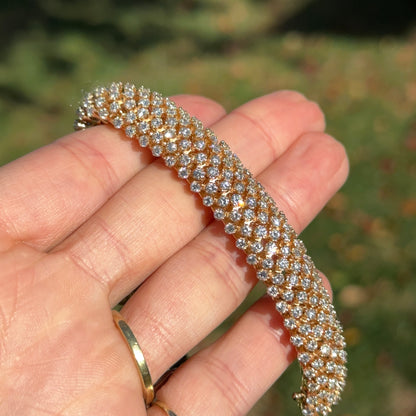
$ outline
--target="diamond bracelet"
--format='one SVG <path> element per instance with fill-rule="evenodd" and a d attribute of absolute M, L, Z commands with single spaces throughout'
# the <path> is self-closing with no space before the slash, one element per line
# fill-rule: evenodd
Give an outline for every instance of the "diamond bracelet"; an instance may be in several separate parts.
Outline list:
<path fill-rule="evenodd" d="M 267 286 L 267 294 L 274 300 L 276 310 L 282 315 L 285 327 L 290 335 L 290 341 L 295 348 L 302 373 L 301 391 L 293 396 L 300 406 L 303 416 L 328 415 L 333 405 L 339 401 L 346 379 L 346 345 L 336 313 L 321 278 L 304 245 L 270 196 L 224 141 L 219 141 L 212 131 L 203 127 L 202 122 L 190 115 L 168 98 L 142 87 L 138 88 L 129 83 L 113 83 L 107 88 L 99 87 L 85 96 L 77 111 L 77 119 L 74 126 L 77 130 L 100 124 L 110 124 L 123 131 L 127 137 L 137 140 L 140 146 L 149 148 L 155 157 L 161 157 L 167 166 L 176 170 L 179 177 L 188 181 L 191 191 L 199 194 L 204 205 L 211 208 L 215 219 L 223 222 L 226 233 L 235 237 L 237 247 L 245 252 L 247 263 L 254 267 L 258 278 Z"/>

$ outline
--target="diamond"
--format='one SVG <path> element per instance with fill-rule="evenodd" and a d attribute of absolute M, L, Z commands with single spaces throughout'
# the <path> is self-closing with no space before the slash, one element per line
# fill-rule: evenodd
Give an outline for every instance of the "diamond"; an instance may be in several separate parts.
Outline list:
<path fill-rule="evenodd" d="M 278 301 L 280 302 L 277 302 L 275 307 L 278 312 L 283 313 L 287 312 L 288 308 L 287 304 L 283 301 Z"/>
<path fill-rule="evenodd" d="M 331 352 L 331 348 L 326 344 L 323 344 L 320 349 L 321 355 L 327 357 L 325 356 L 329 356 Z"/>
<path fill-rule="evenodd" d="M 188 168 L 182 167 L 178 169 L 178 175 L 179 177 L 184 179 L 188 178 L 189 174 L 188 170 L 186 169 Z"/>
<path fill-rule="evenodd" d="M 126 127 L 125 132 L 127 136 L 127 137 L 132 138 L 135 136 L 136 131 L 135 127 L 130 125 Z"/>
<path fill-rule="evenodd" d="M 120 129 L 122 127 L 123 123 L 123 119 L 121 117 L 117 117 L 113 120 L 113 124 L 115 128 Z"/>
<path fill-rule="evenodd" d="M 271 269 L 273 266 L 273 261 L 269 258 L 265 258 L 267 259 L 263 260 L 262 264 L 263 268 L 267 269 Z"/>
<path fill-rule="evenodd" d="M 201 190 L 201 185 L 197 182 L 195 181 L 191 183 L 190 187 L 191 191 L 196 192 L 200 192 Z"/>
<path fill-rule="evenodd" d="M 263 249 L 263 245 L 258 240 L 251 245 L 251 250 L 255 253 L 260 253 Z M 270 268 L 271 266 L 270 267 L 266 267 L 263 262 L 263 267 L 266 268 Z"/>
<path fill-rule="evenodd" d="M 253 254 L 251 254 L 247 256 L 247 263 L 251 265 L 252 265 L 256 264 L 258 260 L 257 261 L 257 257 Z"/>
<path fill-rule="evenodd" d="M 207 173 L 208 177 L 212 178 L 216 178 L 219 174 L 219 172 L 218 168 L 210 166 L 210 167 L 207 168 Z"/>
<path fill-rule="evenodd" d="M 299 362 L 303 364 L 307 364 L 309 362 L 310 358 L 309 354 L 305 353 L 303 353 L 298 356 L 298 358 Z"/>
<path fill-rule="evenodd" d="M 277 287 L 273 286 L 269 286 L 271 287 L 268 287 L 267 292 L 268 295 L 274 298 L 275 297 L 278 295 L 278 291 Z"/>
<path fill-rule="evenodd" d="M 240 238 L 236 240 L 236 247 L 243 250 L 246 249 L 247 245 L 247 241 L 243 238 Z M 267 279 L 267 274 L 266 277 Z"/>
<path fill-rule="evenodd" d="M 286 318 L 284 321 L 284 323 L 285 327 L 292 330 L 296 328 L 297 325 L 295 320 L 292 318 Z"/>
<path fill-rule="evenodd" d="M 227 224 L 226 224 L 224 229 L 227 234 L 234 234 L 236 231 L 236 226 L 234 224 L 230 223 L 229 223 Z"/>
<path fill-rule="evenodd" d="M 229 203 L 229 199 L 225 196 L 221 196 L 222 197 L 218 198 L 218 201 L 217 202 L 218 206 L 222 207 L 226 207 Z"/>
<path fill-rule="evenodd" d="M 229 218 L 233 221 L 236 222 L 240 220 L 242 216 L 242 215 L 238 210 L 234 210 L 229 214 Z"/>
<path fill-rule="evenodd" d="M 154 146 L 152 150 L 152 154 L 156 157 L 160 157 L 162 153 L 162 147 L 158 145 L 157 145 L 155 146 Z"/>
<path fill-rule="evenodd" d="M 292 316 L 297 319 L 301 317 L 302 313 L 303 313 L 301 308 L 297 306 L 292 309 Z"/>
<path fill-rule="evenodd" d="M 267 271 L 263 270 L 261 270 L 257 272 L 257 278 L 262 281 L 263 281 L 267 280 L 268 276 Z"/>
<path fill-rule="evenodd" d="M 246 224 L 242 226 L 240 231 L 242 235 L 247 237 L 251 235 L 252 231 L 251 227 L 248 225 Z"/>
<path fill-rule="evenodd" d="M 244 210 L 244 217 L 248 220 L 253 220 L 255 217 L 255 212 L 251 209 L 248 209 Z"/>
<path fill-rule="evenodd" d="M 192 176 L 197 180 L 203 180 L 205 176 L 205 173 L 203 169 L 198 168 L 193 171 Z"/>
<path fill-rule="evenodd" d="M 292 302 L 294 298 L 294 293 L 291 291 L 285 291 L 283 294 L 283 299 L 287 302 Z M 295 317 L 297 317 L 296 315 Z M 293 314 L 293 311 L 292 312 Z"/>
<path fill-rule="evenodd" d="M 276 273 L 272 278 L 272 280 L 273 284 L 277 285 L 281 285 L 284 281 L 284 275 L 280 273 Z"/>
<path fill-rule="evenodd" d="M 265 238 L 267 235 L 267 228 L 262 225 L 260 225 L 256 227 L 254 231 L 256 236 L 258 237 Z"/>
<path fill-rule="evenodd" d="M 301 337 L 299 336 L 291 336 L 290 340 L 292 344 L 296 347 L 299 347 L 303 345 L 303 341 Z"/>
<path fill-rule="evenodd" d="M 175 153 L 177 151 L 177 147 L 176 143 L 172 142 L 168 142 L 166 145 L 166 148 L 167 152 L 171 153 Z"/>
<path fill-rule="evenodd" d="M 211 182 L 206 185 L 205 190 L 207 193 L 212 194 L 216 193 L 218 190 L 218 188 L 216 184 Z"/>
<path fill-rule="evenodd" d="M 225 214 L 224 210 L 220 209 L 216 209 L 215 211 L 214 209 L 214 218 L 218 220 L 221 220 L 225 218 Z"/>
<path fill-rule="evenodd" d="M 203 199 L 203 204 L 206 206 L 212 206 L 214 202 L 213 198 L 210 196 L 205 196 Z"/>
<path fill-rule="evenodd" d="M 316 350 L 318 346 L 316 341 L 315 340 L 311 340 L 307 342 L 306 348 L 310 351 L 314 351 Z"/>

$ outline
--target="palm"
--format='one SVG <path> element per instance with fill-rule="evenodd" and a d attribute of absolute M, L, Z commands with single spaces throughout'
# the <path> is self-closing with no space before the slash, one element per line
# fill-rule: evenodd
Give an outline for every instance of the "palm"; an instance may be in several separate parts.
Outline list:
<path fill-rule="evenodd" d="M 0 327 L 2 336 L 0 344 L 0 414 L 17 415 L 57 414 L 146 415 L 137 373 L 129 353 L 112 321 L 111 308 L 136 287 L 143 284 L 125 306 L 123 313 L 140 342 L 154 380 L 195 345 L 233 311 L 254 285 L 255 279 L 245 266 L 235 261 L 236 255 L 209 215 L 160 162 L 154 162 L 149 154 L 132 151 L 130 142 L 117 139 L 117 134 L 106 127 L 98 127 L 82 133 L 76 133 L 2 168 L 0 172 Z M 175 99 L 226 139 L 248 167 L 264 182 L 299 232 L 308 223 L 345 179 L 347 163 L 343 149 L 331 138 L 323 134 L 324 121 L 317 107 L 297 94 L 285 92 L 257 99 L 226 117 L 219 106 L 205 99 L 183 96 Z M 280 339 L 281 322 L 270 321 L 269 315 L 274 313 L 268 299 L 262 299 L 220 340 L 188 361 L 159 392 L 180 415 L 244 414 L 288 365 L 293 354 Z M 254 348 L 258 353 L 255 369 L 267 362 L 258 380 L 253 380 L 254 369 L 237 367 L 238 362 L 244 362 Z"/>

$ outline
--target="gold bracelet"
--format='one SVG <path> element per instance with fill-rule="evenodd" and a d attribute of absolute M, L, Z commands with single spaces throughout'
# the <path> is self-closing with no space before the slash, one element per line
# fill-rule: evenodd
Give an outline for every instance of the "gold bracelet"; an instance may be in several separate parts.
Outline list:
<path fill-rule="evenodd" d="M 131 84 L 114 83 L 107 88 L 100 87 L 87 94 L 79 108 L 75 128 L 80 129 L 100 124 L 110 124 L 123 131 L 130 138 L 138 140 L 140 146 L 149 148 L 154 156 L 162 158 L 167 166 L 176 170 L 179 177 L 188 181 L 191 191 L 199 194 L 205 206 L 211 207 L 215 219 L 223 222 L 226 233 L 235 236 L 237 247 L 247 254 L 247 263 L 255 268 L 258 279 L 266 283 L 268 295 L 275 301 L 276 309 L 282 316 L 291 341 L 296 350 L 303 377 L 301 392 L 293 395 L 301 407 L 303 416 L 327 415 L 338 401 L 345 385 L 346 373 L 346 345 L 336 313 L 314 263 L 306 253 L 306 248 L 275 203 L 224 141 L 219 141 L 211 129 L 204 129 L 201 122 L 173 103 L 170 99 L 142 87 L 138 88 Z"/>

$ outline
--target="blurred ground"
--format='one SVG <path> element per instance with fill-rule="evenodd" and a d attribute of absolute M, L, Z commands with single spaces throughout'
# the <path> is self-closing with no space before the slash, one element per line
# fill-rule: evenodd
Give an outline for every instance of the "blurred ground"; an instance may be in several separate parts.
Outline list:
<path fill-rule="evenodd" d="M 61 2 L 54 0 L 23 1 L 17 2 L 0 2 L 1 19 L 0 32 L 0 164 L 4 163 L 71 131 L 74 109 L 81 90 L 114 80 L 131 81 L 148 86 L 166 94 L 185 93 L 203 94 L 217 100 L 230 109 L 254 97 L 278 89 L 296 89 L 319 102 L 327 115 L 328 131 L 346 146 L 351 162 L 350 180 L 302 236 L 317 264 L 329 277 L 334 288 L 336 304 L 345 327 L 350 357 L 348 385 L 342 402 L 334 412 L 341 416 L 414 416 L 416 412 L 416 278 L 416 224 L 416 7 L 413 1 L 371 1 L 244 0 L 118 1 L 102 0 Z M 299 376 L 296 366 L 292 367 L 251 412 L 252 416 L 297 415 L 298 411 L 289 396 L 298 388 Z"/>

